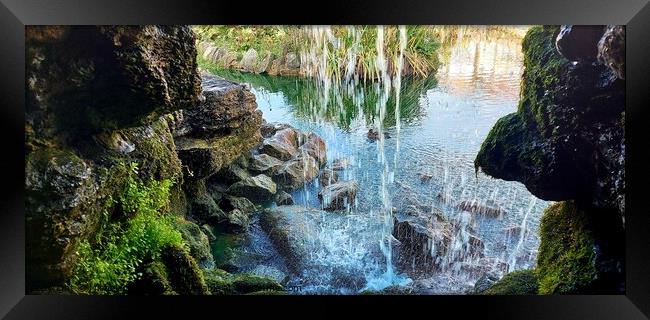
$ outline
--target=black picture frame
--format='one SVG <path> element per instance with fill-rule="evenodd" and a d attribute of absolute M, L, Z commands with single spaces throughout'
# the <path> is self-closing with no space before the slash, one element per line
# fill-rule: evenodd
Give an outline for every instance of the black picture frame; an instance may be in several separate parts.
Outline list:
<path fill-rule="evenodd" d="M 645 124 L 648 120 L 650 61 L 650 0 L 586 0 L 568 1 L 556 0 L 448 1 L 441 3 L 429 1 L 369 1 L 365 2 L 339 1 L 293 3 L 289 2 L 261 4 L 256 2 L 179 0 L 148 0 L 128 3 L 102 0 L 0 0 L 0 58 L 0 99 L 2 139 L 0 161 L 4 189 L 0 212 L 0 315 L 10 319 L 38 318 L 89 319 L 120 318 L 138 315 L 138 310 L 174 318 L 189 318 L 192 313 L 204 311 L 215 316 L 221 308 L 232 306 L 245 314 L 255 311 L 282 316 L 310 313 L 340 315 L 348 314 L 347 310 L 358 310 L 369 316 L 373 312 L 383 316 L 394 313 L 404 317 L 424 312 L 444 314 L 457 312 L 461 316 L 516 319 L 648 319 L 650 312 L 650 215 L 644 196 L 644 186 L 649 177 L 643 148 L 648 147 Z M 24 26 L 43 25 L 111 24 L 475 24 L 615 24 L 626 25 L 627 72 L 626 77 L 626 138 L 627 142 L 626 173 L 626 295 L 570 296 L 420 296 L 416 297 L 392 296 L 310 297 L 298 296 L 272 297 L 117 297 L 37 296 L 25 295 L 24 162 L 25 71 Z"/>

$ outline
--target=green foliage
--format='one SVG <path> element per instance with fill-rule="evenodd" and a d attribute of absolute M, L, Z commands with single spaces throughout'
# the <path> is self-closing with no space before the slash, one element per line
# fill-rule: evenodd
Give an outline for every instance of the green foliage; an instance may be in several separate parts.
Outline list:
<path fill-rule="evenodd" d="M 174 227 L 174 216 L 165 214 L 168 204 L 169 190 L 173 183 L 169 180 L 157 181 L 151 181 L 145 184 L 136 179 L 137 171 L 137 164 L 131 164 L 129 168 L 130 173 L 119 201 L 125 219 L 121 219 L 107 225 L 103 231 L 93 242 L 85 240 L 80 243 L 76 252 L 77 258 L 72 277 L 69 282 L 70 290 L 78 294 L 124 294 L 128 284 L 139 278 L 141 274 L 136 272 L 137 268 L 146 261 L 151 261 L 159 259 L 162 247 L 169 245 L 183 246 L 181 234 Z"/>
<path fill-rule="evenodd" d="M 546 209 L 541 221 L 540 232 L 540 245 L 538 255 L 538 271 L 541 294 L 556 294 L 579 293 L 581 289 L 588 287 L 599 276 L 595 265 L 596 255 L 594 248 L 594 240 L 587 222 L 587 217 L 585 212 L 578 210 L 573 202 L 566 201 L 554 204 Z"/>
<path fill-rule="evenodd" d="M 536 274 L 534 270 L 519 270 L 507 274 L 500 280 L 491 287 L 485 291 L 485 294 L 490 295 L 524 295 L 537 294 L 539 287 Z"/>

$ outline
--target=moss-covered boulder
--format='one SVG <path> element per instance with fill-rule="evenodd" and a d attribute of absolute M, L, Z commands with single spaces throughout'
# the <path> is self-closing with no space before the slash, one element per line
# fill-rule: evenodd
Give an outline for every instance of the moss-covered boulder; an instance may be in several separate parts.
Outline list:
<path fill-rule="evenodd" d="M 537 269 L 541 294 L 569 294 L 624 293 L 624 231 L 621 223 L 612 212 L 605 212 L 595 209 L 590 212 L 580 209 L 572 202 L 568 201 L 554 204 L 546 209 L 541 221 L 540 234 L 540 244 Z"/>
<path fill-rule="evenodd" d="M 156 261 L 145 265 L 142 269 L 142 277 L 130 285 L 128 291 L 128 295 L 173 295 L 177 294 L 174 290 L 168 278 L 167 270 L 164 264 L 160 261 Z"/>
<path fill-rule="evenodd" d="M 169 282 L 174 291 L 182 295 L 204 295 L 210 293 L 208 287 L 205 282 L 202 272 L 195 260 L 191 257 L 187 249 L 175 246 L 168 246 L 163 251 L 161 257 L 167 271 Z"/>
<path fill-rule="evenodd" d="M 624 134 L 625 82 L 617 77 L 608 67 L 598 62 L 573 64 L 556 51 L 555 39 L 559 31 L 557 27 L 532 27 L 523 40 L 524 68 L 522 79 L 521 96 L 517 112 L 499 119 L 484 142 L 475 160 L 475 166 L 487 174 L 497 178 L 522 182 L 535 195 L 546 200 L 560 200 L 573 199 L 600 207 L 616 208 L 621 214 L 624 210 Z"/>
<path fill-rule="evenodd" d="M 184 243 L 188 246 L 190 254 L 202 268 L 210 268 L 214 266 L 214 260 L 212 255 L 208 236 L 204 233 L 202 228 L 193 222 L 182 220 L 177 223 L 176 227 L 181 233 Z"/>
<path fill-rule="evenodd" d="M 539 286 L 536 274 L 534 270 L 519 270 L 507 274 L 489 288 L 483 292 L 483 294 L 490 295 L 533 295 L 538 294 Z"/>
<path fill-rule="evenodd" d="M 214 269 L 207 269 L 203 271 L 205 276 L 206 282 L 210 290 L 213 295 L 251 294 L 283 294 L 283 287 L 279 283 L 272 279 L 244 273 L 240 274 L 231 274 L 225 271 L 216 268 Z"/>

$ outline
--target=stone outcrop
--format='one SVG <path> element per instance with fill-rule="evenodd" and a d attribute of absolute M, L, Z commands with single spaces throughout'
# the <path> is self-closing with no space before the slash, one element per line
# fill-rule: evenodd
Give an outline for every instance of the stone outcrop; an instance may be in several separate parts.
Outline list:
<path fill-rule="evenodd" d="M 276 57 L 269 52 L 257 52 L 255 49 L 251 48 L 246 51 L 241 53 L 242 58 L 238 60 L 237 57 L 238 53 L 225 48 L 217 47 L 211 43 L 203 41 L 198 43 L 197 48 L 203 59 L 211 63 L 224 68 L 253 73 L 265 73 L 271 75 L 296 76 L 301 74 L 301 63 L 300 58 L 296 53 L 288 52 L 278 57 Z"/>
<path fill-rule="evenodd" d="M 582 27 L 562 26 L 561 30 L 556 27 L 535 27 L 530 29 L 523 42 L 525 69 L 522 78 L 521 98 L 517 112 L 499 119 L 484 142 L 475 160 L 475 167 L 494 177 L 522 182 L 532 194 L 546 200 L 564 201 L 548 207 L 542 218 L 537 270 L 539 292 L 543 294 L 624 292 L 624 261 L 623 233 L 625 206 L 625 132 L 624 28 L 613 26 Z"/>
<path fill-rule="evenodd" d="M 318 194 L 318 197 L 321 202 L 322 206 L 325 210 L 343 210 L 354 207 L 356 196 L 359 186 L 356 181 L 345 181 L 331 184 L 324 186 Z"/>

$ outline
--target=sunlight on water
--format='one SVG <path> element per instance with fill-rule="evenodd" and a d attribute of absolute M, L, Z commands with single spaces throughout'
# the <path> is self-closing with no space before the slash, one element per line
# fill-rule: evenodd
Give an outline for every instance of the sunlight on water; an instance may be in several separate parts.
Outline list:
<path fill-rule="evenodd" d="M 313 46 L 300 56 L 314 80 L 228 73 L 221 76 L 250 84 L 266 121 L 289 123 L 297 128 L 317 132 L 327 143 L 328 162 L 344 158 L 351 166 L 340 172 L 339 180 L 357 180 L 360 186 L 355 203 L 348 204 L 348 213 L 334 213 L 318 211 L 295 218 L 294 222 L 305 235 L 304 246 L 310 257 L 301 275 L 290 279 L 289 284 L 300 284 L 303 293 L 333 293 L 354 294 L 370 288 L 376 290 L 395 285 L 409 287 L 416 293 L 438 294 L 467 292 L 481 275 L 487 272 L 501 275 L 509 271 L 534 267 L 539 240 L 537 236 L 541 212 L 550 203 L 534 198 L 521 183 L 498 180 L 474 171 L 473 161 L 485 137 L 497 119 L 516 110 L 522 66 L 521 35 L 494 37 L 466 29 L 450 31 L 440 50 L 442 64 L 435 78 L 419 80 L 399 77 L 403 63 L 403 49 L 407 40 L 405 28 L 397 28 L 400 49 L 396 57 L 383 56 L 384 28 L 377 28 L 377 78 L 364 85 L 354 68 L 360 34 L 358 28 L 349 27 L 345 36 L 353 45 L 348 47 L 342 78 L 333 77 L 324 56 L 340 42 L 327 27 L 313 27 L 308 30 Z M 393 209 L 401 210 L 406 203 L 418 203 L 425 216 L 433 217 L 440 212 L 450 224 L 448 250 L 442 255 L 437 254 L 441 248 L 432 240 L 424 247 L 435 259 L 435 270 L 424 271 L 420 265 L 400 255 L 402 245 L 393 236 Z M 316 195 L 320 189 L 317 180 L 292 194 L 297 204 L 317 209 L 321 207 Z M 501 210 L 496 218 L 460 210 L 460 204 L 466 207 L 496 206 Z M 395 58 L 398 73 L 389 74 L 386 62 Z M 255 250 L 255 246 L 263 246 L 264 236 L 260 236 L 244 250 Z M 370 128 L 379 132 L 375 142 L 367 138 Z M 434 230 L 440 225 L 433 223 L 430 227 Z M 480 250 L 472 245 L 481 242 Z"/>

